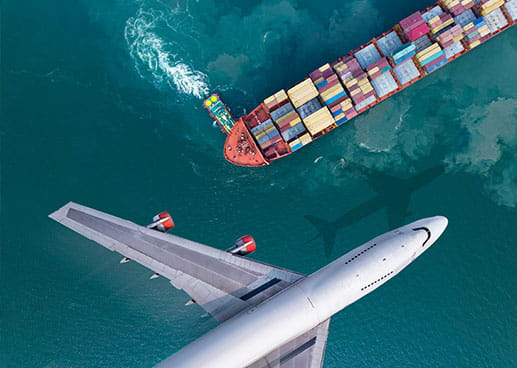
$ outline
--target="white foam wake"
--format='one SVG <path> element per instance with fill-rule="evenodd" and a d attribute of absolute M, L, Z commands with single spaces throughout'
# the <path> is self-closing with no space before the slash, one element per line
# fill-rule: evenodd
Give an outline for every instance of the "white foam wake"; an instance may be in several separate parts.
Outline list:
<path fill-rule="evenodd" d="M 164 24 L 170 24 L 165 17 L 164 12 L 160 11 L 139 9 L 136 16 L 127 20 L 125 30 L 125 37 L 129 50 L 130 55 L 135 62 L 136 69 L 143 79 L 148 72 L 153 78 L 153 82 L 159 85 L 166 84 L 175 89 L 182 94 L 191 95 L 200 99 L 206 97 L 209 92 L 208 78 L 206 74 L 196 70 L 185 62 L 180 59 L 178 55 L 174 53 L 173 44 L 168 43 L 158 36 L 157 29 Z"/>

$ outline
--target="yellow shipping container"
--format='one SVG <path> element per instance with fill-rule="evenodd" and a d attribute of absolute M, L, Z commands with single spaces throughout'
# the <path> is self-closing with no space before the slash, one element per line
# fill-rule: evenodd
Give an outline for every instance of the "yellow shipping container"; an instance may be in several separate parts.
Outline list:
<path fill-rule="evenodd" d="M 368 78 L 363 78 L 365 79 L 361 79 L 358 83 L 358 84 L 360 87 L 365 85 L 368 84 L 369 84 L 369 82 Z"/>
<path fill-rule="evenodd" d="M 481 10 L 481 15 L 485 16 L 486 15 L 500 7 L 504 4 L 504 0 L 500 0 L 495 4 L 489 7 L 483 8 L 482 12 Z"/>
<path fill-rule="evenodd" d="M 357 95 L 357 94 L 361 93 L 361 89 L 359 88 L 357 88 L 350 92 L 350 95 L 353 96 Z"/>
<path fill-rule="evenodd" d="M 301 119 L 298 117 L 297 118 L 293 120 L 293 121 L 289 123 L 291 127 L 293 127 L 298 124 L 301 123 Z"/>
<path fill-rule="evenodd" d="M 481 37 L 484 37 L 490 34 L 491 33 L 489 29 L 485 29 L 487 30 L 479 30 L 479 33 Z"/>
<path fill-rule="evenodd" d="M 271 96 L 267 98 L 264 101 L 264 102 L 266 105 L 270 103 L 275 101 L 276 100 L 275 96 Z"/>
<path fill-rule="evenodd" d="M 474 41 L 474 42 L 470 44 L 470 47 L 471 49 L 476 47 L 481 44 L 480 40 L 478 40 Z"/>
<path fill-rule="evenodd" d="M 454 0 L 450 1 L 444 1 L 444 4 L 449 8 L 451 8 L 458 4 L 459 4 L 459 0 Z"/>
<path fill-rule="evenodd" d="M 439 45 L 436 43 L 435 43 L 430 46 L 417 53 L 416 56 L 418 58 L 423 55 L 425 55 L 434 50 L 439 49 Z"/>
<path fill-rule="evenodd" d="M 365 94 L 366 94 L 372 91 L 373 89 L 373 88 L 370 84 L 362 87 L 361 88 L 361 89 L 364 95 Z"/>
<path fill-rule="evenodd" d="M 334 119 L 336 122 L 342 119 L 343 118 L 347 117 L 346 116 L 344 113 L 340 113 L 340 114 L 334 117 Z"/>
<path fill-rule="evenodd" d="M 368 71 L 368 75 L 370 75 L 370 76 L 375 74 L 376 73 L 380 70 L 379 67 L 376 67 Z"/>
<path fill-rule="evenodd" d="M 482 10 L 483 9 L 486 9 L 494 6 L 495 5 L 500 4 L 499 6 L 502 4 L 500 3 L 504 4 L 504 0 L 489 0 L 481 5 Z"/>
<path fill-rule="evenodd" d="M 443 23 L 435 28 L 434 28 L 430 31 L 434 34 L 437 33 L 441 30 L 454 23 L 454 19 L 449 19 L 449 20 Z"/>
<path fill-rule="evenodd" d="M 297 112 L 293 110 L 294 111 L 292 111 L 278 119 L 278 120 L 275 121 L 278 123 L 280 123 L 285 120 L 291 117 L 296 114 L 297 116 Z"/>
<path fill-rule="evenodd" d="M 326 128 L 334 123 L 334 120 L 330 112 L 327 107 L 324 107 L 319 110 L 308 117 L 304 119 L 304 123 L 311 134 L 314 135 Z"/>
<path fill-rule="evenodd" d="M 318 69 L 319 71 L 324 72 L 326 70 L 330 69 L 330 65 L 328 63 L 324 65 Z"/>
<path fill-rule="evenodd" d="M 321 96 L 324 98 L 328 97 L 332 97 L 339 92 L 343 91 L 343 89 L 340 84 L 337 85 L 332 87 L 325 91 L 321 93 Z"/>
<path fill-rule="evenodd" d="M 357 79 L 353 78 L 355 79 L 352 79 L 346 82 L 345 86 L 348 88 L 350 88 L 356 84 L 358 83 Z"/>
<path fill-rule="evenodd" d="M 434 16 L 436 17 L 432 18 L 427 22 L 430 24 L 436 23 L 435 22 L 440 20 L 440 16 Z"/>
<path fill-rule="evenodd" d="M 474 25 L 471 21 L 471 23 L 469 23 L 463 27 L 464 32 L 465 31 L 467 31 L 475 26 Z"/>
<path fill-rule="evenodd" d="M 278 102 L 281 102 L 288 99 L 288 97 L 285 90 L 282 89 L 274 95 Z"/>
<path fill-rule="evenodd" d="M 312 140 L 312 138 L 309 133 L 307 133 L 300 137 L 299 138 L 299 139 L 303 146 L 311 142 Z"/>

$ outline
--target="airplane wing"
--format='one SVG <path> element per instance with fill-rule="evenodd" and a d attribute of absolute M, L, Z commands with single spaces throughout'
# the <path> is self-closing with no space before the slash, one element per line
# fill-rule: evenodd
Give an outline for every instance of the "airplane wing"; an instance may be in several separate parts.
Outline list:
<path fill-rule="evenodd" d="M 291 341 L 250 366 L 248 368 L 322 368 L 330 319 L 317 326 L 305 334 Z"/>
<path fill-rule="evenodd" d="M 49 216 L 51 218 L 112 251 L 116 251 L 126 257 L 141 264 L 162 276 L 168 278 L 173 286 L 184 291 L 198 304 L 218 321 L 222 322 L 244 310 L 269 298 L 304 276 L 300 274 L 278 268 L 245 258 L 176 236 L 159 232 L 99 211 L 70 202 Z"/>

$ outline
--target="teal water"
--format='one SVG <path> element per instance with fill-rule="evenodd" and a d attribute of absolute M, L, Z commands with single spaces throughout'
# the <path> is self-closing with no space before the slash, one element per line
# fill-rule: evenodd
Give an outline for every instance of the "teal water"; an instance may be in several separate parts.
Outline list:
<path fill-rule="evenodd" d="M 150 272 L 135 264 L 119 265 L 119 257 L 49 220 L 46 215 L 71 200 L 144 224 L 164 208 L 174 213 L 177 234 L 224 249 L 242 234 L 253 234 L 259 245 L 255 259 L 308 274 L 394 225 L 433 215 L 446 215 L 451 222 L 447 231 L 433 248 L 391 282 L 332 318 L 325 367 L 517 367 L 517 159 L 517 29 L 512 29 L 295 154 L 268 167 L 253 169 L 230 166 L 221 155 L 224 138 L 202 109 L 200 98 L 209 91 L 218 90 L 236 114 L 252 109 L 264 97 L 301 79 L 315 68 L 380 34 L 409 13 L 432 4 L 428 1 L 332 0 L 316 2 L 299 0 L 241 1 L 73 0 L 4 1 L 1 7 L 1 250 L 0 367 L 149 367 L 216 326 L 197 306 L 183 307 L 188 298 L 161 279 L 149 281 Z M 412 188 L 406 179 L 432 168 L 444 168 L 442 175 L 423 175 L 421 188 Z M 412 195 L 407 207 L 398 205 Z"/>

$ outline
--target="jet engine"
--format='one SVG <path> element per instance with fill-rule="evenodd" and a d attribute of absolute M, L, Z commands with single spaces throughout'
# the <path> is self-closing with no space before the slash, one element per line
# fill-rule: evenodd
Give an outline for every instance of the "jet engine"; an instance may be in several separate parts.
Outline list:
<path fill-rule="evenodd" d="M 156 230 L 161 232 L 165 232 L 169 230 L 175 226 L 174 222 L 171 216 L 168 212 L 162 212 L 153 217 L 153 223 L 147 225 L 147 228 Z"/>
<path fill-rule="evenodd" d="M 235 245 L 226 251 L 228 252 L 235 255 L 244 256 L 253 253 L 256 249 L 256 244 L 252 236 L 250 235 L 245 235 L 236 240 Z"/>

